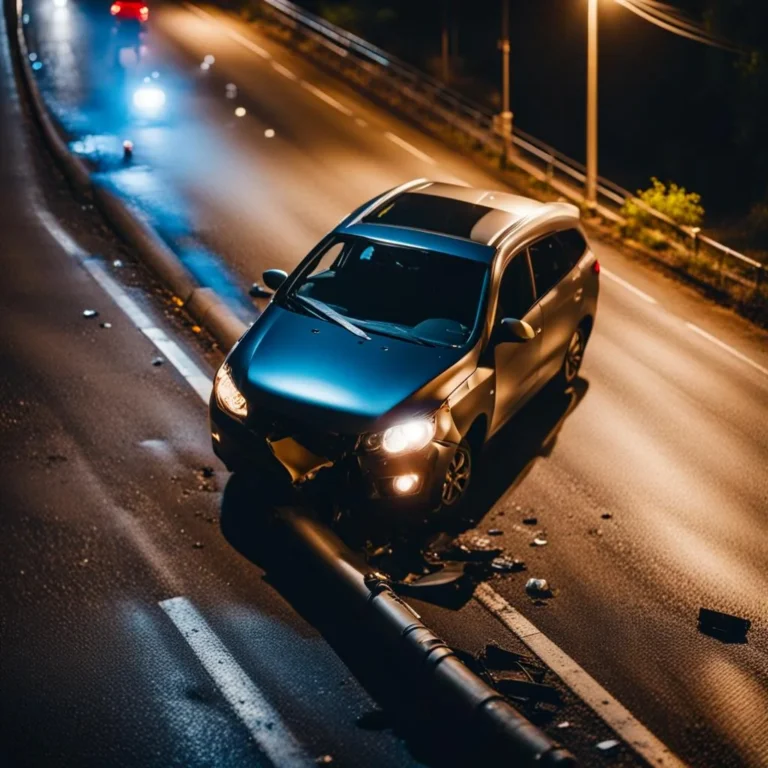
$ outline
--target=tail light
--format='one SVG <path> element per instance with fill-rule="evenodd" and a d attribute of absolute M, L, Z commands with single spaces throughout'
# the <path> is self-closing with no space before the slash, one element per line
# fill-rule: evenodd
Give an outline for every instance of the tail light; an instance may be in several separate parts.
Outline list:
<path fill-rule="evenodd" d="M 601 269 L 599 261 L 596 259 L 593 264 L 592 266 L 592 270 L 595 274 L 599 274 Z"/>
<path fill-rule="evenodd" d="M 146 6 L 142 6 L 139 10 L 139 17 L 142 22 L 147 22 L 149 15 L 149 8 Z"/>
<path fill-rule="evenodd" d="M 115 16 L 119 14 L 122 8 L 121 9 L 121 4 L 116 2 L 111 5 L 110 10 L 111 15 Z"/>

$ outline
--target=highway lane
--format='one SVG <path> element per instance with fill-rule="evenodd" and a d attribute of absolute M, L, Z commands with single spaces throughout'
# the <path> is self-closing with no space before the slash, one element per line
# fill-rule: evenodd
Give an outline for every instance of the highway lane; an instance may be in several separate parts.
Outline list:
<path fill-rule="evenodd" d="M 0 745 L 4 765 L 169 766 L 313 765 L 326 754 L 338 765 L 419 765 L 401 734 L 355 726 L 380 708 L 320 632 L 263 578 L 263 572 L 241 556 L 221 537 L 218 522 L 227 473 L 205 469 L 212 465 L 204 404 L 171 364 L 179 346 L 160 351 L 133 325 L 139 311 L 167 328 L 171 310 L 152 299 L 152 285 L 98 221 L 49 178 L 52 170 L 36 141 L 30 142 L 10 71 L 6 37 L 0 19 L 0 175 L 3 279 L 0 283 L 0 479 L 3 531 L 0 561 Z M 180 598 L 200 615 L 176 627 L 158 603 Z M 192 345 L 197 337 L 187 331 L 184 346 L 208 377 L 212 367 Z M 83 269 L 64 227 L 94 256 Z M 199 650 L 182 633 L 205 632 L 206 646 Z M 130 317 L 114 301 L 115 291 L 132 310 Z M 109 296 L 88 272 L 112 288 Z M 183 329 L 170 327 L 168 333 L 184 339 Z M 345 625 L 331 610 L 329 620 Z"/>
<path fill-rule="evenodd" d="M 541 443 L 558 424 L 559 413 L 547 403 L 534 404 L 507 432 L 509 438 L 494 448 L 496 472 L 486 479 L 488 513 L 481 525 L 502 527 L 507 548 L 527 558 L 530 572 L 550 578 L 560 593 L 545 609 L 527 603 L 519 575 L 495 582 L 494 587 L 576 659 L 682 757 L 697 765 L 763 765 L 768 748 L 758 715 L 768 707 L 765 651 L 766 542 L 762 532 L 768 507 L 766 411 L 768 392 L 766 335 L 611 248 L 596 243 L 606 274 L 597 326 L 591 344 L 576 405 L 542 449 Z M 217 56 L 214 67 L 185 98 L 184 113 L 190 124 L 176 127 L 175 140 L 139 148 L 189 206 L 204 238 L 250 281 L 269 266 L 291 267 L 320 235 L 363 199 L 404 179 L 426 175 L 495 187 L 499 183 L 469 162 L 370 105 L 310 65 L 240 25 L 229 26 L 271 56 L 266 58 L 197 14 L 172 6 L 155 14 L 152 44 L 159 58 L 191 74 L 206 53 Z M 725 646 L 696 632 L 696 611 L 703 604 L 751 617 L 755 624 L 747 646 Z M 549 535 L 549 545 L 533 550 L 517 507 L 532 508 Z M 235 81 L 247 116 L 236 119 L 222 85 Z M 690 323 L 754 362 L 753 366 L 690 327 Z"/>

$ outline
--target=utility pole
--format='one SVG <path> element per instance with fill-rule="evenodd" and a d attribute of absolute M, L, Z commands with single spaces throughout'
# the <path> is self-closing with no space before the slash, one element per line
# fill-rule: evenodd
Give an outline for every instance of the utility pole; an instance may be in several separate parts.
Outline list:
<path fill-rule="evenodd" d="M 509 28 L 509 0 L 502 0 L 502 38 L 500 47 L 502 51 L 502 111 L 500 116 L 501 122 L 501 131 L 504 142 L 504 154 L 503 161 L 506 165 L 512 141 L 512 113 L 510 109 L 510 51 Z"/>
<path fill-rule="evenodd" d="M 587 204 L 591 207 L 595 206 L 597 201 L 598 147 L 598 0 L 588 0 L 588 45 L 587 68 L 587 137 L 586 160 L 586 187 L 585 191 Z"/>

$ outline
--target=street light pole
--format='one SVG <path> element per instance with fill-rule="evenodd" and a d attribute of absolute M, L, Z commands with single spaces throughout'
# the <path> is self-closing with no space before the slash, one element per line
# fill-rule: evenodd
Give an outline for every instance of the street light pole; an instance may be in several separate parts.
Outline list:
<path fill-rule="evenodd" d="M 586 201 L 589 206 L 596 206 L 597 196 L 598 138 L 598 90 L 598 0 L 588 0 L 588 46 L 587 69 L 587 141 L 586 164 Z"/>
<path fill-rule="evenodd" d="M 512 132 L 512 114 L 510 108 L 510 51 L 509 28 L 509 0 L 502 0 L 502 38 L 501 42 L 502 58 L 502 98 L 501 129 L 504 142 L 504 151 L 503 162 L 506 164 L 511 146 Z"/>

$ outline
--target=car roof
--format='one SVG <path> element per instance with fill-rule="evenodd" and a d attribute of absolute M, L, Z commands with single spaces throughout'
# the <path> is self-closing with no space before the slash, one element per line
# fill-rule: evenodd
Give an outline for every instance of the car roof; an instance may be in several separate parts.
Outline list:
<path fill-rule="evenodd" d="M 521 240 L 565 219 L 565 225 L 578 226 L 580 212 L 576 206 L 565 203 L 544 203 L 519 195 L 498 191 L 419 179 L 395 188 L 364 205 L 340 224 L 336 231 L 362 235 L 385 240 L 399 244 L 440 249 L 451 254 L 491 261 L 498 247 L 516 233 Z"/>

